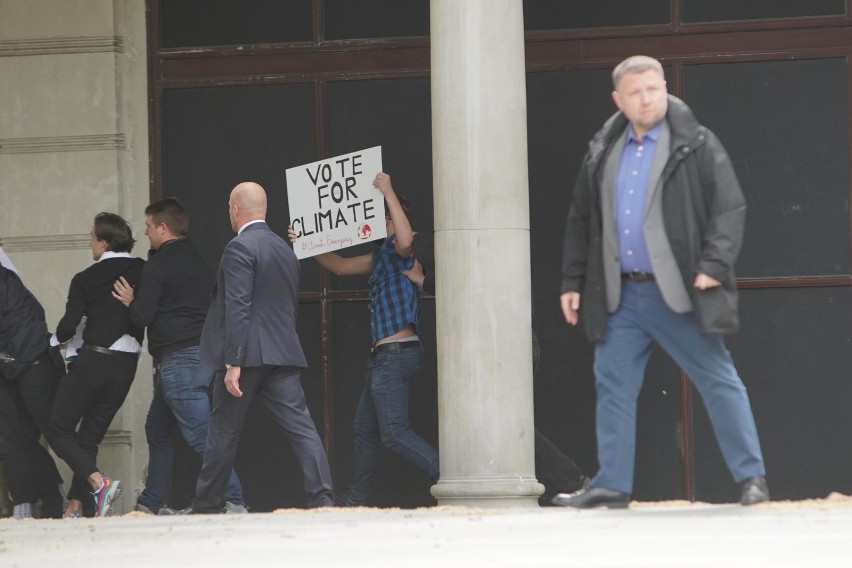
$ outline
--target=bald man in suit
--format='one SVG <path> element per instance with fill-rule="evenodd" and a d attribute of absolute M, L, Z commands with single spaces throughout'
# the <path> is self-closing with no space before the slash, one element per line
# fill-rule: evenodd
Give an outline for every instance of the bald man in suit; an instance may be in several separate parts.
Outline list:
<path fill-rule="evenodd" d="M 220 513 L 224 505 L 223 495 L 234 462 L 241 431 L 251 404 L 256 397 L 267 405 L 276 423 L 286 435 L 302 472 L 308 508 L 333 506 L 332 480 L 327 458 L 315 425 L 307 407 L 300 379 L 301 372 L 307 365 L 296 331 L 296 318 L 300 265 L 290 246 L 269 228 L 265 221 L 267 205 L 266 194 L 261 185 L 246 181 L 236 186 L 229 196 L 229 215 L 232 228 L 238 235 L 226 245 L 218 269 L 216 287 L 202 333 L 200 352 L 202 365 L 215 369 L 213 400 L 206 451 L 191 513 Z"/>

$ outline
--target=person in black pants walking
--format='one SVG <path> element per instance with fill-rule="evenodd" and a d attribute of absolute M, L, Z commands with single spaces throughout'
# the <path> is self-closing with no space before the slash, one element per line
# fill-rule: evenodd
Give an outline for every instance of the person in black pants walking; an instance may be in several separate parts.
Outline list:
<path fill-rule="evenodd" d="M 112 296 L 113 283 L 122 276 L 133 287 L 139 283 L 144 261 L 130 255 L 134 242 L 131 229 L 124 219 L 113 213 L 99 213 L 94 220 L 90 244 L 95 264 L 74 276 L 71 282 L 65 313 L 58 325 L 52 342 L 63 344 L 72 339 L 82 318 L 87 317 L 82 337 L 84 343 L 76 359 L 70 366 L 68 374 L 61 379 L 53 408 L 47 437 L 52 448 L 71 468 L 74 474 L 66 516 L 80 516 L 87 488 L 91 488 L 95 507 L 94 516 L 109 515 L 113 503 L 120 493 L 120 481 L 104 476 L 98 469 L 96 461 L 98 446 L 104 437 L 113 418 L 124 401 L 134 378 L 144 330 L 132 324 L 128 308 Z"/>
<path fill-rule="evenodd" d="M 50 334 L 47 329 L 43 308 L 12 270 L 0 266 L 0 461 L 6 468 L 13 500 L 15 518 L 32 518 L 32 504 L 42 502 L 41 517 L 57 518 L 62 516 L 61 478 L 53 460 L 39 441 L 41 433 L 46 431 L 58 381 L 66 369 L 58 351 L 49 349 Z"/>

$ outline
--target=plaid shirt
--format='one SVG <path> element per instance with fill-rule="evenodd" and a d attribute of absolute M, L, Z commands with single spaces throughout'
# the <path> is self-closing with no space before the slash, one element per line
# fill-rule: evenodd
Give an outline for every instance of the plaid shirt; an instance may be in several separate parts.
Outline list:
<path fill-rule="evenodd" d="M 395 236 L 392 235 L 385 240 L 373 256 L 373 265 L 369 282 L 371 286 L 371 336 L 373 344 L 400 331 L 408 324 L 412 324 L 416 330 L 419 326 L 420 314 L 420 290 L 402 272 L 411 268 L 414 262 L 413 258 L 403 258 L 394 249 Z"/>

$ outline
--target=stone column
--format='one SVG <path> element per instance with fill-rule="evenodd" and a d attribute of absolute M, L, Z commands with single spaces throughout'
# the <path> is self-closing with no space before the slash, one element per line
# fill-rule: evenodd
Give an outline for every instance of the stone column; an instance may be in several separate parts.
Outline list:
<path fill-rule="evenodd" d="M 530 258 L 524 42 L 522 0 L 431 0 L 431 77 L 436 266 L 439 429 L 441 478 L 431 491 L 441 504 L 485 506 L 535 506 L 543 488 L 535 479 L 531 337 Z"/>

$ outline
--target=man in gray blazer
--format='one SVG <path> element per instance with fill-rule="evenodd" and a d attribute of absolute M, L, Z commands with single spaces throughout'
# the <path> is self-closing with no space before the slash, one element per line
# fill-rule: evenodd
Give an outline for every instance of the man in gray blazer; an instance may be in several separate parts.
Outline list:
<path fill-rule="evenodd" d="M 241 431 L 251 404 L 256 396 L 266 404 L 279 427 L 285 432 L 303 475 L 308 507 L 333 506 L 332 480 L 326 454 L 306 404 L 300 378 L 306 362 L 295 328 L 300 268 L 297 258 L 288 244 L 270 229 L 265 221 L 267 201 L 264 189 L 256 183 L 246 181 L 236 186 L 230 194 L 229 213 L 232 229 L 238 234 L 225 247 L 219 266 L 211 305 L 202 332 L 200 350 L 201 364 L 216 370 L 206 452 L 190 513 L 219 513 L 223 510 L 225 489 L 234 462 Z"/>
<path fill-rule="evenodd" d="M 740 485 L 740 504 L 751 505 L 769 500 L 764 462 L 748 395 L 724 343 L 723 334 L 737 331 L 739 323 L 734 265 L 743 240 L 746 204 L 729 157 L 717 136 L 701 125 L 684 101 L 668 95 L 662 65 L 648 56 L 633 56 L 620 63 L 613 72 L 613 99 L 619 110 L 593 138 L 577 179 L 565 234 L 561 306 L 566 322 L 576 326 L 581 308 L 588 339 L 595 343 L 596 419 L 599 469 L 588 490 L 554 497 L 554 504 L 579 508 L 628 506 L 633 487 L 637 401 L 653 342 L 657 343 L 685 370 L 703 398 L 721 449 L 734 481 Z"/>

